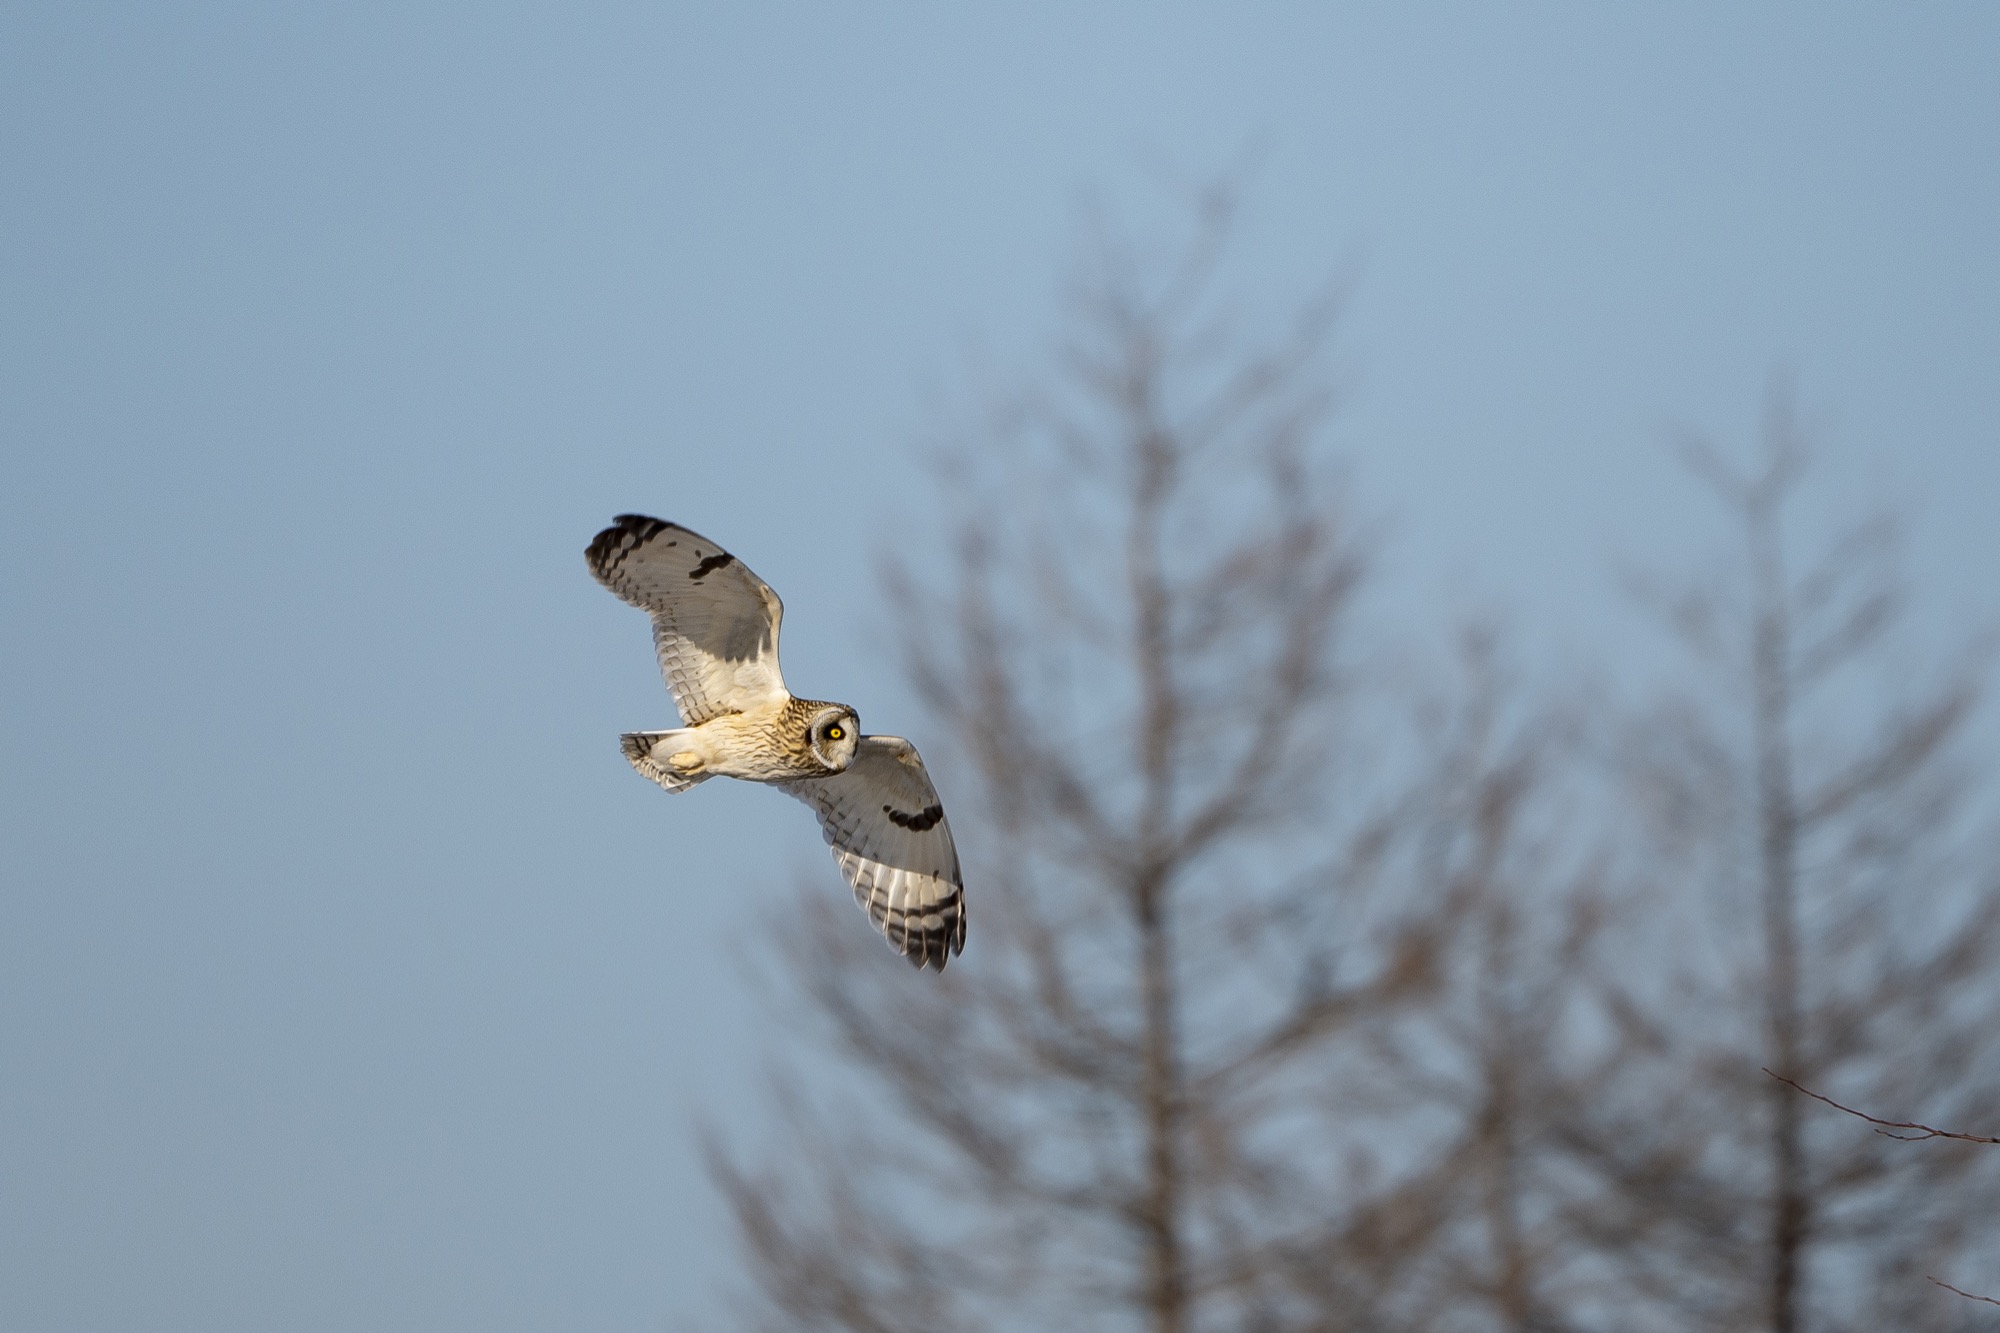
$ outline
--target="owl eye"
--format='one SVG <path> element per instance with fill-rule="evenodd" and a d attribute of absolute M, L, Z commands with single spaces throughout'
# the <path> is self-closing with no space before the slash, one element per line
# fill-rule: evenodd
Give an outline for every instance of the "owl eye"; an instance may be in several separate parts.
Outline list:
<path fill-rule="evenodd" d="M 845 735 L 843 728 L 838 725 L 834 725 L 828 729 L 827 734 L 828 739 L 837 740 L 842 739 Z"/>

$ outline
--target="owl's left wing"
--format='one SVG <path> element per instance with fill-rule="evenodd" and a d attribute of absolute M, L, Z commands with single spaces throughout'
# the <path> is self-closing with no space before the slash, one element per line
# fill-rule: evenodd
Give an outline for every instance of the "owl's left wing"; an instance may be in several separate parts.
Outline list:
<path fill-rule="evenodd" d="M 917 966 L 942 971 L 951 956 L 962 951 L 966 926 L 962 880 L 956 850 L 936 792 L 914 746 L 897 736 L 863 736 L 850 767 L 829 777 L 775 784 L 815 809 L 833 856 L 857 897 L 890 944 Z"/>
<path fill-rule="evenodd" d="M 778 644 L 784 607 L 771 587 L 714 542 L 681 526 L 645 516 L 626 514 L 596 536 L 585 553 L 588 564 L 596 579 L 622 600 L 649 612 L 661 672 L 685 726 L 694 727 L 717 717 L 783 701 L 787 696 L 779 667 Z"/>

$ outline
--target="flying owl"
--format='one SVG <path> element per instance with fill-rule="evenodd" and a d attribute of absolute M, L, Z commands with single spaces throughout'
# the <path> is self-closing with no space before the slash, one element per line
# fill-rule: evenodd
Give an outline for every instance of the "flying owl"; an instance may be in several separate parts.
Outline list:
<path fill-rule="evenodd" d="M 770 784 L 813 807 L 832 854 L 855 895 L 892 947 L 920 968 L 942 969 L 963 947 L 966 926 L 960 863 L 935 790 L 915 747 L 897 736 L 862 736 L 855 711 L 844 704 L 795 698 L 782 682 L 778 652 L 783 606 L 772 588 L 719 545 L 685 528 L 642 515 L 621 515 L 592 541 L 585 554 L 592 575 L 621 600 L 649 612 L 659 666 L 684 726 L 678 729 L 624 734 L 620 744 L 632 767 L 670 792 L 683 792 L 715 775 Z"/>

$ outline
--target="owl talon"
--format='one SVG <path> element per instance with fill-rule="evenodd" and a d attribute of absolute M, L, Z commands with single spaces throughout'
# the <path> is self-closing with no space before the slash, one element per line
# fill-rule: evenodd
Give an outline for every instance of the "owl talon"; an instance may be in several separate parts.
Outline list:
<path fill-rule="evenodd" d="M 692 772 L 698 770 L 704 766 L 704 762 L 701 756 L 693 751 L 682 751 L 669 756 L 667 762 L 680 772 Z"/>

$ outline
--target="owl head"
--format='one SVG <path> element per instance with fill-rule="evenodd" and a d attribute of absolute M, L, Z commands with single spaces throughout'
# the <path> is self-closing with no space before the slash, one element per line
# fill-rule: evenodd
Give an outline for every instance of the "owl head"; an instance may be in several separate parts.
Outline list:
<path fill-rule="evenodd" d="M 842 772 L 849 766 L 855 755 L 860 735 L 857 716 L 852 709 L 842 705 L 832 705 L 816 713 L 809 724 L 808 744 L 814 757 L 831 773 Z"/>

